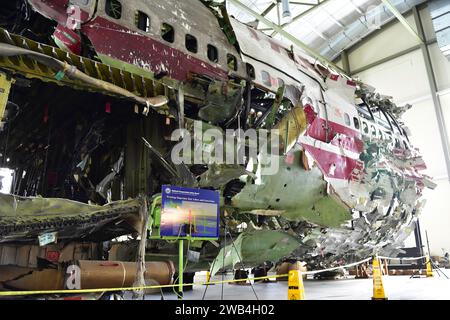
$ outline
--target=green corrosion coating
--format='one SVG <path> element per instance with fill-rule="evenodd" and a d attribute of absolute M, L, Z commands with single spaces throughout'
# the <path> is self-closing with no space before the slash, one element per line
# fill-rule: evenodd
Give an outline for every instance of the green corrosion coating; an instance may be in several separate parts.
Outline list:
<path fill-rule="evenodd" d="M 139 199 L 115 202 L 102 206 L 87 204 L 64 199 L 33 197 L 28 198 L 11 195 L 0 195 L 0 242 L 10 241 L 16 239 L 32 239 L 40 234 L 53 231 L 58 230 L 60 234 L 75 238 L 83 236 L 99 231 L 102 227 L 108 223 L 116 221 L 126 221 L 131 225 L 136 226 L 139 222 L 139 210 L 141 206 Z M 118 235 L 129 233 L 129 231 L 119 230 Z"/>
<path fill-rule="evenodd" d="M 327 194 L 327 183 L 323 178 L 323 174 L 317 166 L 308 171 L 303 168 L 300 164 L 300 152 L 296 152 L 292 165 L 286 163 L 283 156 L 280 159 L 280 169 L 277 175 L 262 176 L 262 183 L 258 185 L 256 184 L 247 184 L 240 193 L 233 197 L 231 204 L 242 212 L 248 212 L 261 215 L 279 215 L 291 221 L 298 221 L 302 220 L 322 226 L 327 227 L 339 227 L 351 219 L 350 210 L 340 201 Z"/>
<path fill-rule="evenodd" d="M 245 232 L 239 235 L 235 240 L 220 251 L 212 265 L 211 275 L 215 275 L 219 270 L 230 267 L 237 268 L 245 268 L 250 266 L 259 265 L 267 261 L 271 261 L 275 262 L 288 255 L 300 245 L 300 241 L 296 238 L 289 234 L 281 231 L 267 230 L 257 230 L 249 232 Z"/>

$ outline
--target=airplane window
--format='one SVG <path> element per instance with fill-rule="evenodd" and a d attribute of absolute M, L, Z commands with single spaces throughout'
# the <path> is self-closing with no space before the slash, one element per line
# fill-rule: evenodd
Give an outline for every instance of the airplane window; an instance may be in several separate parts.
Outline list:
<path fill-rule="evenodd" d="M 285 85 L 285 83 L 282 79 L 278 78 L 277 81 L 278 79 L 278 86 L 281 87 Z"/>
<path fill-rule="evenodd" d="M 149 32 L 151 24 L 150 19 L 146 14 L 140 11 L 137 11 L 136 14 L 136 24 L 137 28 L 145 32 Z"/>
<path fill-rule="evenodd" d="M 360 124 L 358 118 L 354 117 L 353 119 L 355 128 L 358 130 L 360 129 Z"/>
<path fill-rule="evenodd" d="M 375 126 L 372 125 L 371 128 L 371 132 L 372 136 L 374 136 L 375 138 L 376 134 L 376 130 Z"/>
<path fill-rule="evenodd" d="M 346 113 L 344 113 L 344 116 L 345 124 L 348 126 L 352 125 L 351 124 L 349 115 Z"/>
<path fill-rule="evenodd" d="M 115 19 L 120 19 L 122 14 L 122 5 L 120 1 L 116 0 L 106 0 L 105 9 L 106 14 L 111 17 Z"/>
<path fill-rule="evenodd" d="M 256 76 L 254 67 L 251 64 L 247 63 L 246 66 L 247 74 L 251 79 L 255 79 Z"/>
<path fill-rule="evenodd" d="M 229 69 L 235 71 L 239 70 L 238 69 L 237 62 L 237 58 L 233 55 L 231 54 L 227 54 L 227 64 Z"/>
<path fill-rule="evenodd" d="M 396 148 L 400 148 L 401 147 L 399 139 L 396 138 L 395 141 L 395 146 Z"/>
<path fill-rule="evenodd" d="M 365 122 L 363 122 L 363 130 L 365 134 L 368 134 L 369 133 L 369 129 L 367 123 Z"/>
<path fill-rule="evenodd" d="M 217 63 L 219 59 L 218 50 L 215 46 L 209 44 L 207 47 L 207 51 L 208 59 L 213 62 Z"/>
<path fill-rule="evenodd" d="M 187 50 L 191 52 L 196 53 L 198 52 L 198 43 L 197 38 L 189 34 L 186 34 L 185 41 L 185 45 Z"/>
<path fill-rule="evenodd" d="M 168 42 L 173 43 L 175 39 L 175 32 L 174 28 L 170 25 L 166 23 L 163 23 L 161 27 L 161 35 L 164 40 Z"/>
<path fill-rule="evenodd" d="M 264 84 L 270 87 L 271 85 L 271 78 L 269 73 L 265 71 L 262 71 L 261 76 L 262 74 L 262 80 Z"/>
<path fill-rule="evenodd" d="M 382 140 L 384 138 L 383 135 L 382 131 L 380 129 L 379 131 L 379 135 Z"/>

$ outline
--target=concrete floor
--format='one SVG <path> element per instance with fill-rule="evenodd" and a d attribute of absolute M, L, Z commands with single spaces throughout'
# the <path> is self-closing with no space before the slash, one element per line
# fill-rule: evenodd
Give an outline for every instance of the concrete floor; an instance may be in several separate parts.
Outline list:
<path fill-rule="evenodd" d="M 385 292 L 389 300 L 450 300 L 450 280 L 436 274 L 433 278 L 411 278 L 408 276 L 384 276 L 383 281 Z M 370 300 L 373 292 L 372 279 L 351 279 L 334 280 L 304 280 L 305 296 L 307 300 Z M 253 285 L 257 295 L 260 300 L 287 300 L 287 282 L 272 282 L 270 283 L 257 283 Z M 255 295 L 250 285 L 243 285 L 223 284 L 223 300 L 256 300 Z M 222 288 L 222 284 L 218 284 L 209 286 L 205 296 L 205 300 L 221 300 Z M 194 290 L 185 292 L 185 300 L 201 300 L 205 290 L 206 286 L 194 286 Z M 147 300 L 161 300 L 161 294 L 159 293 L 145 295 Z M 164 299 L 169 300 L 176 300 L 177 296 L 173 293 L 169 292 L 164 292 Z M 204 276 L 196 276 L 194 281 L 199 282 L 204 281 Z M 211 279 L 214 281 L 221 281 L 220 275 Z M 450 270 L 446 270 L 446 274 L 450 277 Z"/>

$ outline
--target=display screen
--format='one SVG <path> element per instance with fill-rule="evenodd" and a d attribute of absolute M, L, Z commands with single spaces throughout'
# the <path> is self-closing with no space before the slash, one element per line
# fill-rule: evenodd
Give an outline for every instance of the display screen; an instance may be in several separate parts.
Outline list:
<path fill-rule="evenodd" d="M 193 238 L 219 238 L 219 207 L 220 203 L 219 192 L 211 190 L 198 189 L 164 185 L 162 188 L 162 203 L 161 214 L 160 235 L 163 237 L 184 237 L 189 236 Z"/>

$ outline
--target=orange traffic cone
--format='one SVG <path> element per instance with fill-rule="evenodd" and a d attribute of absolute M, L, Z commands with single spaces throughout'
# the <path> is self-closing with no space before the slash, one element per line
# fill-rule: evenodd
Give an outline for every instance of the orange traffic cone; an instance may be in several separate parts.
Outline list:
<path fill-rule="evenodd" d="M 378 258 L 379 257 L 374 257 L 373 260 L 372 264 L 373 282 L 373 295 L 372 300 L 387 300 L 384 289 L 382 281 L 382 275 L 380 266 L 380 262 Z"/>
<path fill-rule="evenodd" d="M 288 300 L 304 300 L 305 298 L 304 291 L 303 278 L 300 270 L 291 270 L 289 271 L 288 284 Z"/>
<path fill-rule="evenodd" d="M 427 254 L 426 259 L 426 277 L 431 277 L 435 276 L 433 274 L 432 267 L 430 259 L 430 258 Z"/>

